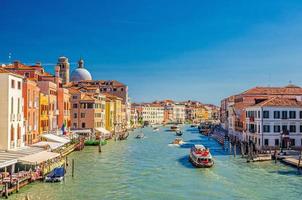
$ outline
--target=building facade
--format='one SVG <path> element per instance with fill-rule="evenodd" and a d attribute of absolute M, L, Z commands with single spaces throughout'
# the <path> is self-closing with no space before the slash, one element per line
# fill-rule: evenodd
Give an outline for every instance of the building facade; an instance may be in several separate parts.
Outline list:
<path fill-rule="evenodd" d="M 259 149 L 266 149 L 270 148 L 273 149 L 281 147 L 286 148 L 292 147 L 293 148 L 297 148 L 302 146 L 302 104 L 301 100 L 282 98 L 275 97 L 258 104 L 257 104 L 246 109 L 246 128 L 244 132 L 244 139 L 247 141 L 253 141 Z"/>
<path fill-rule="evenodd" d="M 24 102 L 24 108 L 25 130 L 25 143 L 26 145 L 30 145 L 39 141 L 39 137 L 38 137 L 40 133 L 39 131 L 39 127 L 40 101 L 40 88 L 39 88 L 35 79 L 30 80 L 32 79 L 26 78 L 28 79 L 24 79 L 23 86 L 23 93 L 22 91 Z"/>
<path fill-rule="evenodd" d="M 22 89 L 23 85 L 23 77 L 9 72 L 9 71 L 0 68 L 0 83 L 1 87 L 0 104 L 0 131 L 1 129 L 0 138 L 0 150 L 10 150 L 19 148 L 25 145 L 24 141 L 25 137 L 24 121 Z"/>

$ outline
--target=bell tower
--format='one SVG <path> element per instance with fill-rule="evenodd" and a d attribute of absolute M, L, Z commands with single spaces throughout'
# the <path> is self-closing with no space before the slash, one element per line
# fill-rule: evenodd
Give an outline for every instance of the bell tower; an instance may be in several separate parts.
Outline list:
<path fill-rule="evenodd" d="M 68 58 L 63 56 L 58 58 L 58 62 L 57 65 L 58 65 L 60 69 L 59 73 L 61 79 L 62 77 L 62 84 L 64 85 L 68 83 L 69 83 L 69 77 L 70 69 L 70 65 L 68 61 Z"/>

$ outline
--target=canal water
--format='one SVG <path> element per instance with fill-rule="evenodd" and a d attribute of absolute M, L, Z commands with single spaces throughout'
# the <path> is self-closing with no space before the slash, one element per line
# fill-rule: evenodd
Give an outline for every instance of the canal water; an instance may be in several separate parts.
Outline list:
<path fill-rule="evenodd" d="M 71 166 L 69 166 L 65 181 L 61 183 L 35 183 L 21 189 L 20 193 L 10 197 L 10 199 L 23 199 L 28 193 L 32 200 L 40 199 L 47 200 L 66 200 L 73 199 L 78 200 L 83 199 L 90 200 L 108 200 L 115 199 L 119 200 L 154 199 L 168 200 L 166 199 L 181 200 L 186 199 L 219 200 L 248 199 L 252 200 L 263 199 L 277 199 L 296 200 L 302 197 L 302 175 L 297 175 L 297 170 L 279 163 L 270 162 L 254 163 L 248 163 L 239 156 L 235 158 L 222 150 L 221 146 L 215 141 L 199 134 L 196 128 L 183 126 L 183 138 L 186 143 L 183 147 L 175 147 L 167 145 L 177 136 L 171 132 L 166 131 L 169 127 L 161 127 L 159 132 L 153 132 L 152 128 L 143 128 L 145 139 L 134 139 L 141 130 L 135 130 L 126 141 L 111 141 L 102 148 L 102 153 L 98 153 L 98 147 L 86 147 L 82 152 L 75 152 L 68 157 L 75 160 L 75 177 L 71 178 Z M 209 147 L 215 160 L 215 167 L 208 169 L 195 169 L 188 161 L 188 155 L 191 145 L 201 143 Z"/>

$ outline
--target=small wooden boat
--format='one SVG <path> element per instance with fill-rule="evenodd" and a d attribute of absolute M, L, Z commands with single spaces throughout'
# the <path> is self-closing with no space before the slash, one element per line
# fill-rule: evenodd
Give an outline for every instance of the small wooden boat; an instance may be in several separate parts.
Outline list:
<path fill-rule="evenodd" d="M 176 131 L 176 136 L 182 136 L 183 135 L 182 131 Z"/>
<path fill-rule="evenodd" d="M 66 172 L 64 168 L 65 167 L 58 167 L 56 168 L 45 177 L 45 181 L 48 182 L 61 182 L 64 178 Z"/>
<path fill-rule="evenodd" d="M 209 150 L 202 145 L 195 145 L 191 148 L 189 156 L 190 163 L 191 162 L 195 167 L 200 168 L 208 168 L 213 166 L 214 164 L 214 162 L 211 154 Z"/>

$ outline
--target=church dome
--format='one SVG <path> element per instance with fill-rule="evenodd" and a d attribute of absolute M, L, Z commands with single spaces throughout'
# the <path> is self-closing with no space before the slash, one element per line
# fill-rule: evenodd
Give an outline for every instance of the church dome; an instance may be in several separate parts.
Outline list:
<path fill-rule="evenodd" d="M 78 63 L 78 68 L 75 69 L 71 74 L 71 81 L 76 82 L 88 80 L 92 80 L 92 77 L 90 73 L 87 69 L 84 68 L 84 62 L 81 58 L 80 61 Z"/>

